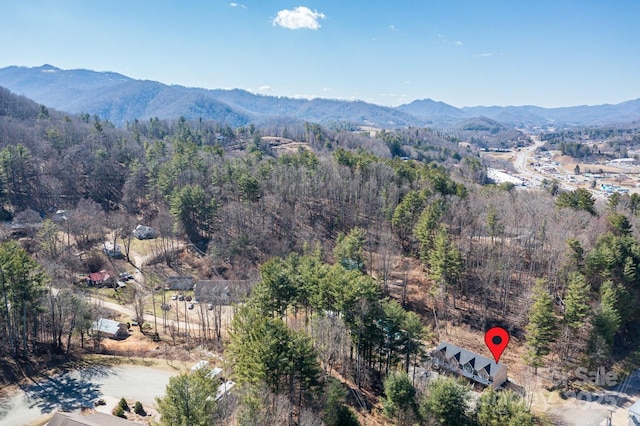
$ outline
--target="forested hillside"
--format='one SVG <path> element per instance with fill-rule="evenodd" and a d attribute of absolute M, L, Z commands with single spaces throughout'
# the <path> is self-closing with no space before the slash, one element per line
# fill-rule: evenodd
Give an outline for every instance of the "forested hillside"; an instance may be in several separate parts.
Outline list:
<path fill-rule="evenodd" d="M 555 194 L 486 184 L 486 171 L 474 145 L 425 127 L 362 133 L 351 129 L 328 129 L 314 123 L 284 123 L 261 128 L 252 125 L 233 127 L 204 120 L 131 120 L 121 129 L 98 116 L 62 114 L 0 89 L 0 180 L 4 223 L 0 248 L 1 294 L 0 325 L 9 338 L 0 340 L 0 357 L 19 360 L 104 350 L 98 338 L 85 345 L 99 310 L 78 275 L 110 262 L 103 253 L 105 238 L 123 245 L 128 257 L 133 226 L 146 223 L 158 231 L 159 246 L 177 243 L 161 260 L 174 274 L 193 273 L 205 278 L 258 281 L 234 316 L 225 349 L 230 377 L 239 382 L 238 400 L 207 406 L 205 423 L 223 422 L 234 411 L 241 424 L 282 424 L 311 424 L 322 417 L 326 424 L 354 424 L 357 418 L 382 418 L 401 424 L 450 424 L 452 412 L 464 424 L 505 424 L 513 416 L 521 424 L 533 424 L 534 418 L 518 397 L 507 398 L 508 411 L 493 411 L 495 395 L 487 391 L 475 408 L 446 398 L 453 393 L 466 402 L 466 388 L 446 379 L 426 385 L 415 372 L 425 370 L 428 350 L 439 340 L 455 339 L 454 328 L 478 334 L 497 324 L 509 330 L 525 361 L 513 359 L 546 375 L 550 362 L 567 372 L 577 367 L 620 366 L 625 357 L 638 349 L 640 318 L 634 307 L 640 299 L 640 245 L 638 241 L 638 196 L 616 196 L 599 206 L 586 190 Z M 155 304 L 156 283 L 149 278 L 133 297 L 140 306 Z M 191 338 L 204 347 L 219 348 L 222 332 Z M 160 334 L 146 332 L 146 336 L 174 345 L 186 343 L 175 334 Z M 168 425 L 177 406 L 168 399 L 159 401 Z M 515 146 L 521 134 L 503 143 Z"/>
<path fill-rule="evenodd" d="M 542 133 L 541 140 L 545 141 L 545 148 L 552 150 L 560 150 L 563 155 L 568 155 L 574 158 L 583 159 L 589 162 L 594 162 L 599 159 L 609 160 L 617 158 L 626 158 L 634 155 L 640 145 L 640 123 L 633 122 L 614 126 L 575 128 Z"/>

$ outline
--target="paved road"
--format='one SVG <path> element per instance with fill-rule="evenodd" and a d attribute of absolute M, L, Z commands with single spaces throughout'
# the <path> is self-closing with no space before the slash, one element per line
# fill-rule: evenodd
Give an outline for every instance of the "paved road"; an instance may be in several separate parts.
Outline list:
<path fill-rule="evenodd" d="M 520 175 L 524 176 L 528 179 L 533 180 L 541 180 L 540 175 L 536 173 L 532 173 L 528 170 L 527 165 L 532 154 L 535 153 L 536 149 L 543 145 L 544 142 L 540 141 L 539 137 L 535 136 L 532 136 L 532 140 L 534 141 L 534 144 L 526 147 L 521 148 L 517 154 L 513 163 L 515 168 Z"/>
<path fill-rule="evenodd" d="M 613 389 L 600 391 L 592 393 L 586 392 L 568 393 L 568 397 L 561 405 L 555 404 L 551 406 L 549 412 L 555 416 L 556 424 L 564 426 L 606 426 L 610 415 L 612 420 L 611 426 L 628 426 L 627 411 L 628 407 L 640 398 L 640 369 L 629 376 L 620 379 L 620 383 Z"/>
<path fill-rule="evenodd" d="M 533 135 L 531 137 L 535 144 L 521 148 L 514 159 L 513 164 L 515 168 L 520 175 L 533 182 L 536 182 L 537 187 L 544 179 L 549 177 L 537 172 L 536 170 L 528 168 L 530 158 L 538 148 L 545 144 L 540 140 L 538 136 Z M 561 180 L 559 183 L 562 189 L 570 191 L 577 189 L 576 186 Z"/>
<path fill-rule="evenodd" d="M 552 178 L 536 171 L 535 169 L 532 169 L 527 166 L 530 161 L 530 157 L 535 153 L 536 149 L 542 146 L 544 142 L 540 140 L 538 136 L 533 135 L 531 137 L 535 144 L 520 149 L 513 161 L 513 164 L 519 175 L 520 175 L 531 181 L 537 183 L 532 186 L 538 186 L 546 178 Z M 560 188 L 569 191 L 573 191 L 579 187 L 563 180 L 559 180 Z M 600 191 L 587 188 L 597 200 L 606 200 L 604 194 Z"/>
<path fill-rule="evenodd" d="M 57 410 L 75 411 L 87 406 L 92 406 L 95 399 L 104 398 L 109 403 L 124 397 L 130 400 L 139 401 L 147 407 L 152 407 L 156 396 L 161 396 L 170 378 L 178 373 L 170 370 L 139 366 L 95 366 L 60 374 L 27 386 L 0 399 L 0 426 L 21 426 L 37 421 L 44 416 Z M 114 407 L 106 405 L 105 409 L 110 410 Z"/>

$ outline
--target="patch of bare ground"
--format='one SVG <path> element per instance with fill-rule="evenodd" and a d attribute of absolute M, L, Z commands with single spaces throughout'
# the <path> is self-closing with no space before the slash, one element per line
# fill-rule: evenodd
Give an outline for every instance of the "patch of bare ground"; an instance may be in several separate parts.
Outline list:
<path fill-rule="evenodd" d="M 351 380 L 343 375 L 337 370 L 332 370 L 330 373 L 331 376 L 337 379 L 348 388 L 347 402 L 356 414 L 360 424 L 365 425 L 378 426 L 389 425 L 390 423 L 383 413 L 382 399 L 371 391 L 363 388 L 359 390 L 357 385 Z M 361 405 L 362 403 L 366 404 L 368 410 L 363 409 Z"/>
<path fill-rule="evenodd" d="M 56 373 L 64 369 L 69 365 L 80 362 L 81 356 L 50 353 L 43 350 L 41 353 L 35 353 L 27 360 L 16 360 L 12 358 L 4 358 L 0 359 L 0 397 L 6 396 L 10 394 L 16 389 L 19 384 L 30 381 Z"/>
<path fill-rule="evenodd" d="M 276 155 L 279 156 L 286 154 L 294 154 L 302 150 L 308 151 L 312 151 L 311 147 L 308 143 L 295 141 L 294 140 L 282 137 L 278 137 L 264 136 L 261 140 L 269 145 L 269 146 Z"/>
<path fill-rule="evenodd" d="M 508 162 L 512 162 L 516 155 L 516 153 L 514 152 L 483 152 L 481 153 L 482 157 L 486 157 L 494 159 Z"/>
<path fill-rule="evenodd" d="M 161 417 L 157 410 L 152 406 L 142 405 L 142 411 L 138 413 L 135 413 L 134 408 L 136 401 L 127 399 L 127 403 L 130 409 L 124 412 L 125 418 L 130 421 L 146 425 L 157 424 Z M 102 399 L 105 405 L 99 405 L 94 409 L 86 409 L 82 411 L 82 415 L 90 415 L 96 412 L 101 412 L 107 414 L 112 414 L 113 410 L 117 407 L 120 401 L 119 399 L 112 397 L 104 397 Z"/>
<path fill-rule="evenodd" d="M 598 173 L 601 169 L 603 172 L 614 173 L 627 173 L 629 170 L 605 164 L 594 164 L 582 162 L 581 161 L 570 156 L 554 155 L 551 159 L 561 164 L 561 167 L 569 173 L 573 173 L 576 165 L 579 165 L 582 172 L 585 173 Z"/>
<path fill-rule="evenodd" d="M 126 339 L 120 340 L 105 339 L 100 342 L 99 354 L 122 358 L 122 362 L 129 360 L 134 363 L 141 362 L 145 364 L 163 364 L 172 365 L 175 363 L 183 363 L 185 366 L 195 362 L 203 357 L 203 353 L 209 354 L 222 352 L 221 346 L 213 351 L 206 351 L 192 343 L 192 344 L 179 343 L 174 346 L 170 340 L 155 342 L 148 336 L 136 331 Z"/>

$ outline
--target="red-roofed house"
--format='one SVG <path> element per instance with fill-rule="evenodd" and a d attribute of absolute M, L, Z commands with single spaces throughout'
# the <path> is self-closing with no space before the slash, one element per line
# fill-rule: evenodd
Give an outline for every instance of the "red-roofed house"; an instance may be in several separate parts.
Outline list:
<path fill-rule="evenodd" d="M 114 274 L 110 271 L 105 270 L 101 270 L 101 271 L 89 274 L 87 278 L 87 284 L 91 286 L 112 285 L 115 278 Z"/>

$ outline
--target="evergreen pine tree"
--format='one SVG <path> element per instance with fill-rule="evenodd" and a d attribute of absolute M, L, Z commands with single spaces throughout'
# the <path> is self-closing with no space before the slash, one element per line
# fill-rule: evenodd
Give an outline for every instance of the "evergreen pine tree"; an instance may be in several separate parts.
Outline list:
<path fill-rule="evenodd" d="M 542 357 L 550 353 L 551 346 L 558 336 L 559 332 L 556 319 L 554 315 L 553 304 L 552 300 L 549 294 L 545 289 L 544 282 L 539 280 L 534 288 L 533 303 L 529 312 L 529 322 L 526 328 L 526 340 L 528 348 L 527 358 L 527 362 L 536 368 L 542 365 Z"/>
<path fill-rule="evenodd" d="M 574 331 L 580 328 L 584 323 L 590 309 L 589 303 L 590 297 L 590 287 L 582 274 L 575 273 L 570 276 L 565 299 L 565 308 L 564 319 L 568 326 Z"/>

